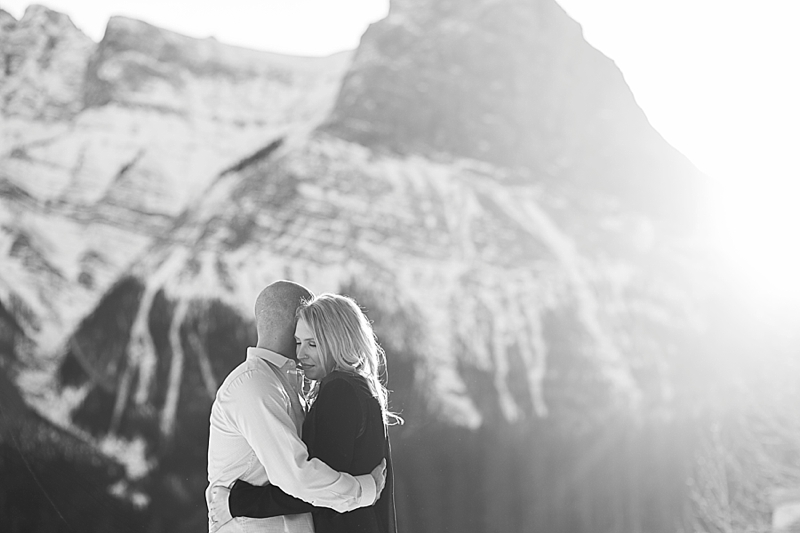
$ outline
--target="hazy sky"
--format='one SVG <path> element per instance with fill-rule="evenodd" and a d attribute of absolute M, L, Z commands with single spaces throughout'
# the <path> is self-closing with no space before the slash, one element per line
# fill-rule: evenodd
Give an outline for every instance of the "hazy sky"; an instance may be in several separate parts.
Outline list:
<path fill-rule="evenodd" d="M 649 119 L 659 132 L 715 181 L 715 242 L 731 261 L 732 271 L 759 290 L 781 293 L 791 282 L 800 296 L 800 200 L 800 58 L 800 0 L 557 0 L 583 27 L 586 40 L 616 61 Z M 91 37 L 99 41 L 110 14 L 123 14 L 194 37 L 215 36 L 218 40 L 251 48 L 304 55 L 322 55 L 356 47 L 367 25 L 387 15 L 388 0 L 230 0 L 214 3 L 185 0 L 43 0 L 44 5 L 69 14 L 74 22 Z M 0 6 L 19 18 L 28 3 L 23 0 L 0 0 Z"/>
<path fill-rule="evenodd" d="M 800 301 L 800 97 L 800 0 L 557 0 L 583 26 L 585 38 L 617 63 L 652 124 L 662 135 L 714 180 L 713 242 L 728 262 L 728 273 L 755 293 L 775 299 Z"/>

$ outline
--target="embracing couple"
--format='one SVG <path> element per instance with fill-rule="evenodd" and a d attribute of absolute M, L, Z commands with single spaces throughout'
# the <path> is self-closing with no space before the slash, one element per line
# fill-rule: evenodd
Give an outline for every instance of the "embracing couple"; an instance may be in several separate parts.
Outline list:
<path fill-rule="evenodd" d="M 208 487 L 206 491 L 210 533 L 246 532 L 261 533 L 396 533 L 393 481 L 387 426 L 402 420 L 388 410 L 388 392 L 378 376 L 386 360 L 366 316 L 353 299 L 335 294 L 314 295 L 303 286 L 289 281 L 278 281 L 267 286 L 256 298 L 255 316 L 258 339 L 256 347 L 248 348 L 246 360 L 230 373 L 219 388 L 211 410 L 208 458 Z"/>

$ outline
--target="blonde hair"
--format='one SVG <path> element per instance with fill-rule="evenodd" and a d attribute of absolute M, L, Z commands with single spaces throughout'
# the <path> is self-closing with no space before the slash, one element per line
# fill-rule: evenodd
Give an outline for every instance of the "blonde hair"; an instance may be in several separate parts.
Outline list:
<path fill-rule="evenodd" d="M 381 378 L 385 378 L 386 359 L 384 351 L 378 343 L 370 322 L 361 308 L 352 298 L 336 294 L 324 293 L 305 301 L 297 310 L 297 317 L 305 320 L 314 333 L 326 373 L 335 370 L 358 374 L 366 380 L 372 394 L 378 401 L 381 407 L 384 423 L 390 425 L 403 422 L 402 418 L 388 410 L 388 392 Z"/>

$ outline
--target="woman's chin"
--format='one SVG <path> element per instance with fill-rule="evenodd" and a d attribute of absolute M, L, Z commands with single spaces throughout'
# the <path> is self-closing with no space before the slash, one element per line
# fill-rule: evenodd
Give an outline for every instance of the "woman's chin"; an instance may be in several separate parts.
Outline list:
<path fill-rule="evenodd" d="M 319 380 L 323 378 L 325 374 L 321 370 L 316 367 L 303 367 L 305 377 L 310 380 Z"/>

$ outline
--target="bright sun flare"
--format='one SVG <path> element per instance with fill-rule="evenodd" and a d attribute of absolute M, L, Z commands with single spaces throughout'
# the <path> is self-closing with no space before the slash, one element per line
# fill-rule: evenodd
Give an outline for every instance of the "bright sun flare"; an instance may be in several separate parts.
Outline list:
<path fill-rule="evenodd" d="M 797 304 L 800 300 L 800 207 L 796 204 L 800 195 L 800 186 L 795 181 L 773 177 L 765 180 L 741 179 L 726 183 L 716 182 L 712 189 L 712 203 L 710 215 L 710 230 L 711 246 L 720 256 L 722 266 L 728 269 L 724 273 L 741 291 L 766 303 Z"/>

